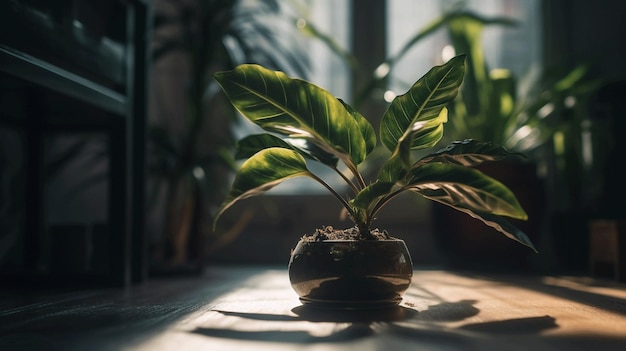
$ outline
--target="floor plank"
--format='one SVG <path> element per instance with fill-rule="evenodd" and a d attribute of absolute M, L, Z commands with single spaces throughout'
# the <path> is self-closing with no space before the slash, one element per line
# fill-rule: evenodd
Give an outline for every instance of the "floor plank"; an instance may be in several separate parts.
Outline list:
<path fill-rule="evenodd" d="M 626 285 L 582 277 L 549 277 L 482 274 L 416 268 L 412 284 L 400 306 L 392 310 L 343 313 L 314 310 L 303 307 L 290 287 L 285 267 L 211 267 L 202 278 L 155 279 L 133 288 L 61 292 L 27 292 L 3 291 L 0 296 L 0 350 L 206 350 L 353 350 L 578 350 L 626 350 Z"/>

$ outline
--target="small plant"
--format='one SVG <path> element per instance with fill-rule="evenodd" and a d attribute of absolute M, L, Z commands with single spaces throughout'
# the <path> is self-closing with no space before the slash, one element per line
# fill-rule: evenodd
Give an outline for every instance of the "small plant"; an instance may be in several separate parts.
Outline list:
<path fill-rule="evenodd" d="M 214 77 L 231 102 L 240 113 L 269 133 L 247 136 L 238 142 L 237 158 L 247 159 L 237 172 L 229 194 L 218 210 L 215 220 L 237 201 L 261 194 L 288 179 L 303 176 L 310 177 L 326 188 L 344 207 L 359 233 L 359 240 L 375 239 L 371 229 L 378 213 L 387 203 L 403 192 L 410 191 L 449 206 L 480 220 L 508 237 L 536 250 L 526 234 L 505 220 L 502 216 L 526 220 L 527 215 L 512 192 L 505 185 L 472 167 L 482 163 L 522 155 L 509 152 L 501 146 L 474 140 L 455 141 L 444 148 L 414 161 L 412 151 L 434 147 L 443 136 L 444 125 L 447 121 L 447 104 L 455 98 L 462 83 L 465 70 L 465 55 L 459 55 L 440 66 L 435 66 L 403 95 L 396 96 L 382 118 L 379 134 L 380 141 L 391 153 L 389 159 L 381 166 L 376 179 L 369 183 L 363 177 L 358 168 L 378 143 L 373 127 L 360 113 L 322 88 L 300 79 L 293 79 L 281 72 L 267 70 L 261 66 L 248 64 L 237 66 L 234 70 L 215 73 Z M 337 172 L 346 183 L 349 195 L 342 196 L 340 192 L 308 169 L 307 162 L 321 162 Z"/>

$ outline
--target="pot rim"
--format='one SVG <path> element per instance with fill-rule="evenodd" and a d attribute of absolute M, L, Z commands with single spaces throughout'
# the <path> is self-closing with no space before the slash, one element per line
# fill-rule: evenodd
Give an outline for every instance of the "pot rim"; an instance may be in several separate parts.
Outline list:
<path fill-rule="evenodd" d="M 391 238 L 387 239 L 378 239 L 374 240 L 364 239 L 331 239 L 318 241 L 316 240 L 300 239 L 299 241 L 303 242 L 312 243 L 343 243 L 354 242 L 363 243 L 368 242 L 366 243 L 387 242 L 404 242 L 404 240 L 399 238 Z"/>

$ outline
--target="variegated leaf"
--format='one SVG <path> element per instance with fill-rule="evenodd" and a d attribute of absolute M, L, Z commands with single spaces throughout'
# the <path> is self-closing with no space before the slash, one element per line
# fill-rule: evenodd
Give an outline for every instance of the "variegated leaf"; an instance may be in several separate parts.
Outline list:
<path fill-rule="evenodd" d="M 421 149 L 434 146 L 441 138 L 443 134 L 443 128 L 438 127 L 447 121 L 447 115 L 441 115 L 442 109 L 455 98 L 463 80 L 465 55 L 460 55 L 453 58 L 444 65 L 434 67 L 415 83 L 406 94 L 397 96 L 391 104 L 382 119 L 380 129 L 380 138 L 383 145 L 389 150 L 393 152 L 401 139 L 412 127 L 417 122 L 426 122 L 426 126 L 419 132 L 413 135 L 414 140 L 411 144 L 411 149 Z"/>
<path fill-rule="evenodd" d="M 237 173 L 229 194 L 223 202 L 217 212 L 214 222 L 215 224 L 222 213 L 236 202 L 243 199 L 259 195 L 269 190 L 284 181 L 291 178 L 302 176 L 310 176 L 304 159 L 297 151 L 275 147 L 261 150 L 244 162 Z"/>
<path fill-rule="evenodd" d="M 303 80 L 291 78 L 282 72 L 269 70 L 261 66 L 252 64 L 238 65 L 234 70 L 215 73 L 214 77 L 233 105 L 247 118 L 265 130 L 290 137 L 307 139 L 325 151 L 334 155 L 346 163 L 352 170 L 366 158 L 367 147 L 360 125 L 339 100 L 322 88 Z"/>

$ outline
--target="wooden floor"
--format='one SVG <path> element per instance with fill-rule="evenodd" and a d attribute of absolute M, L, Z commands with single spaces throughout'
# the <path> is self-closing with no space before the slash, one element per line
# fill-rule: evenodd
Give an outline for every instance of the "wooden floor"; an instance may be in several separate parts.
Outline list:
<path fill-rule="evenodd" d="M 0 350 L 177 350 L 277 351 L 282 350 L 382 350 L 391 351 L 414 350 L 595 350 L 601 351 L 626 350 L 626 285 L 580 277 L 550 277 L 491 275 L 416 268 L 413 283 L 400 307 L 388 311 L 343 313 L 311 310 L 303 307 L 290 287 L 284 267 L 213 267 L 201 278 L 155 279 L 134 288 L 64 292 L 28 292 L 2 291 L 0 303 Z"/>

